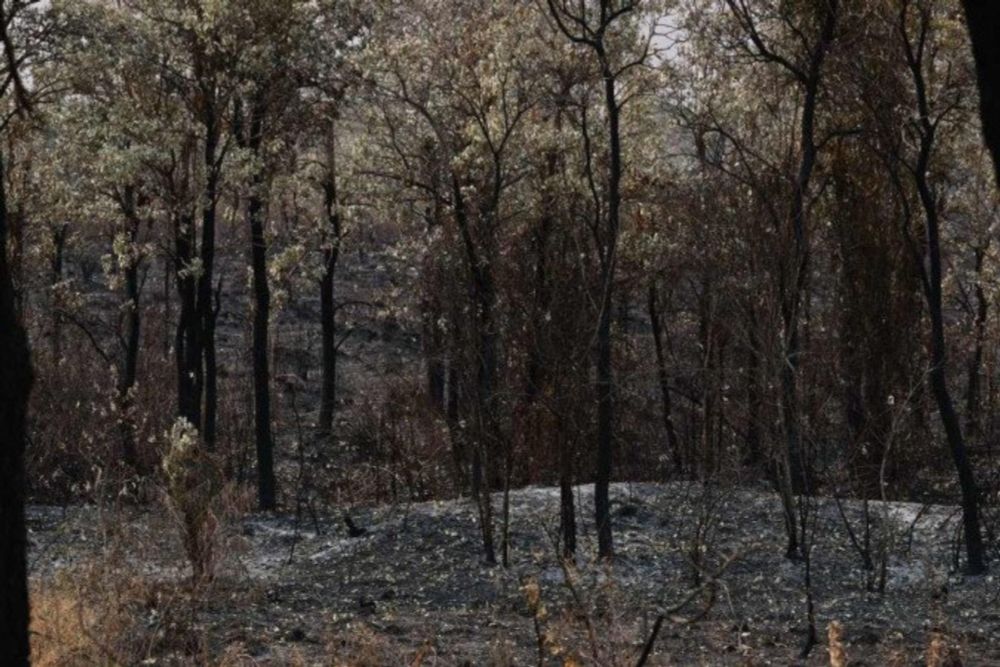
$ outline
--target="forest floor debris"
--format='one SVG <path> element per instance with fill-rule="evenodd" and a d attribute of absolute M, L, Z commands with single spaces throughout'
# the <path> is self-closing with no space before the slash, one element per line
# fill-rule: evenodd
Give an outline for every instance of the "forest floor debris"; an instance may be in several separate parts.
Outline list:
<path fill-rule="evenodd" d="M 308 517 L 250 514 L 231 525 L 217 582 L 196 617 L 210 654 L 238 657 L 231 664 L 375 664 L 419 660 L 426 664 L 538 664 L 539 638 L 524 586 L 532 581 L 547 612 L 540 626 L 546 654 L 592 663 L 595 655 L 611 664 L 634 664 L 658 614 L 670 609 L 648 664 L 797 664 L 806 626 L 802 563 L 784 559 L 782 522 L 778 498 L 761 490 L 720 488 L 680 482 L 668 484 L 617 484 L 612 487 L 617 558 L 612 569 L 593 563 L 592 487 L 577 487 L 579 533 L 578 567 L 566 571 L 557 560 L 558 488 L 528 488 L 511 492 L 510 568 L 484 565 L 481 555 L 475 508 L 469 499 L 351 508 L 351 517 L 366 532 L 352 538 L 340 511 Z M 853 665 L 915 664 L 939 634 L 970 665 L 1000 665 L 1000 597 L 995 574 L 967 578 L 954 568 L 955 539 L 959 516 L 954 507 L 871 503 L 871 542 L 886 545 L 885 593 L 868 592 L 862 562 L 843 526 L 845 516 L 862 535 L 862 505 L 856 501 L 842 501 L 843 517 L 832 499 L 820 499 L 816 505 L 812 575 L 819 633 L 825 639 L 830 621 L 842 623 L 844 648 Z M 33 585 L 41 588 L 78 563 L 106 557 L 108 526 L 123 531 L 115 549 L 154 583 L 183 580 L 183 552 L 167 518 L 150 510 L 32 507 L 29 512 Z M 707 588 L 680 611 L 671 608 L 690 593 L 695 577 L 690 555 L 698 553 L 705 573 L 731 557 L 732 562 L 710 594 Z M 826 646 L 821 643 L 803 664 L 827 664 Z"/>

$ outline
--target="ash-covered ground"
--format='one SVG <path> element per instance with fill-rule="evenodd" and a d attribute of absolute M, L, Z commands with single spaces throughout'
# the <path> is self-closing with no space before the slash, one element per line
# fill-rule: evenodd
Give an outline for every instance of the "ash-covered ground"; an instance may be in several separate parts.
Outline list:
<path fill-rule="evenodd" d="M 869 508 L 875 571 L 869 576 L 843 522 L 849 520 L 860 545 L 865 541 L 862 505 L 855 501 L 815 500 L 807 509 L 814 536 L 810 571 L 820 643 L 805 661 L 799 659 L 806 631 L 805 563 L 785 559 L 781 507 L 775 495 L 762 491 L 674 483 L 670 484 L 618 484 L 613 487 L 616 557 L 611 568 L 595 564 L 591 487 L 577 488 L 580 540 L 576 568 L 562 568 L 557 557 L 558 489 L 528 488 L 511 492 L 510 567 L 484 565 L 475 508 L 470 499 L 349 509 L 352 521 L 364 534 L 352 536 L 340 510 L 311 517 L 249 515 L 231 520 L 216 581 L 197 615 L 197 624 L 214 651 L 237 655 L 248 664 L 496 664 L 539 664 L 539 631 L 543 634 L 546 664 L 562 664 L 570 657 L 585 664 L 634 664 L 659 613 L 667 615 L 647 664 L 827 664 L 826 629 L 831 620 L 841 622 L 850 665 L 920 664 L 936 632 L 965 665 L 1000 665 L 1000 591 L 995 574 L 967 578 L 954 566 L 959 513 L 956 507 L 872 503 Z M 36 585 L 88 559 L 108 558 L 112 531 L 115 555 L 153 581 L 178 582 L 187 575 L 175 526 L 162 511 L 34 508 L 30 512 L 32 570 Z M 546 613 L 537 626 L 524 588 L 536 581 Z M 867 590 L 867 578 L 878 588 L 878 552 L 888 552 L 884 593 Z M 703 572 L 700 588 L 694 573 Z"/>

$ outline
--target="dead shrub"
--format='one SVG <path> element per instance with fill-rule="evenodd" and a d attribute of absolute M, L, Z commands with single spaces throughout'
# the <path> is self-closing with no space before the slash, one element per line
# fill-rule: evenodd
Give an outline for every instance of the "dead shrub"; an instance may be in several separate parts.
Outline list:
<path fill-rule="evenodd" d="M 223 487 L 223 477 L 215 459 L 202 448 L 196 428 L 181 417 L 175 423 L 168 435 L 168 449 L 163 461 L 163 469 L 166 476 L 168 503 L 173 511 L 180 530 L 183 544 L 192 572 L 192 582 L 196 586 L 211 580 L 214 575 L 217 556 L 216 545 L 219 522 L 216 514 L 219 497 Z"/>
<path fill-rule="evenodd" d="M 378 633 L 368 625 L 363 623 L 351 623 L 341 630 L 333 634 L 327 645 L 327 652 L 329 656 L 329 663 L 334 667 L 380 667 L 384 665 L 411 665 L 415 667 L 420 665 L 433 654 L 433 646 L 429 641 L 415 651 L 395 643 L 388 637 Z"/>
<path fill-rule="evenodd" d="M 153 656 L 174 653 L 190 655 L 201 652 L 201 641 L 192 631 L 188 621 L 186 595 L 173 583 L 155 583 L 142 576 L 126 559 L 121 548 L 111 545 L 92 558 L 32 585 L 32 663 L 37 666 L 84 667 L 100 664 L 136 665 Z"/>
<path fill-rule="evenodd" d="M 389 382 L 354 407 L 344 437 L 344 442 L 352 460 L 342 470 L 335 482 L 338 489 L 348 489 L 349 501 L 401 502 L 453 496 L 456 488 L 455 469 L 448 430 L 443 420 L 429 404 L 418 381 L 411 378 L 398 378 Z"/>

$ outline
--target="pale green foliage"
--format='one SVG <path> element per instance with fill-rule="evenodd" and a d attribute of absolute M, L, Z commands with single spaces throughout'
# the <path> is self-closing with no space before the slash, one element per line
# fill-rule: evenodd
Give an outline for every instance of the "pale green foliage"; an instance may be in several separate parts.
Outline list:
<path fill-rule="evenodd" d="M 196 583 L 213 577 L 217 555 L 215 551 L 215 536 L 218 525 L 215 513 L 218 498 L 222 490 L 222 476 L 217 464 L 202 448 L 197 429 L 184 418 L 178 418 L 166 435 L 167 449 L 162 462 L 162 468 L 165 475 L 169 502 L 176 515 L 182 534 L 182 540 Z"/>

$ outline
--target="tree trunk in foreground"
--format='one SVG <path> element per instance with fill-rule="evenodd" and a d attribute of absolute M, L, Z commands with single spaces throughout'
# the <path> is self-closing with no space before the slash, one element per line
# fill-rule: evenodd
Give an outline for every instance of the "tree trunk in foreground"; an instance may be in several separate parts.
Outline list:
<path fill-rule="evenodd" d="M 0 155 L 0 588 L 0 653 L 4 664 L 18 667 L 29 664 L 29 612 L 26 556 L 27 542 L 24 508 L 26 486 L 24 468 L 24 455 L 26 439 L 26 412 L 32 378 L 27 337 L 16 313 L 14 288 L 11 271 L 7 259 L 7 212 L 2 157 Z"/>
<path fill-rule="evenodd" d="M 996 177 L 1000 187 L 1000 4 L 995 0 L 963 0 L 976 68 L 980 99 L 980 109 L 984 139 L 992 155 Z"/>

